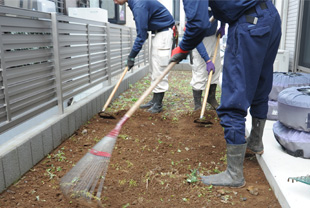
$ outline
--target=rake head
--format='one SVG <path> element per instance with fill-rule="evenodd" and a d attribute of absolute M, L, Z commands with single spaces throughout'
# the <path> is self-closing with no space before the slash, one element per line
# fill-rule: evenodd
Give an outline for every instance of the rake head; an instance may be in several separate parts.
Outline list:
<path fill-rule="evenodd" d="M 115 130 L 105 137 L 97 144 L 61 179 L 60 183 L 60 187 L 64 195 L 70 200 L 74 200 L 81 204 L 91 207 L 103 207 L 101 201 L 101 197 L 103 186 L 113 148 L 115 144 L 118 133 L 118 131 L 115 135 Z"/>
<path fill-rule="evenodd" d="M 293 177 L 289 177 L 288 180 L 288 182 L 291 178 L 292 182 L 296 181 L 304 183 L 310 185 L 310 175 L 306 175 L 308 176 Z"/>
<path fill-rule="evenodd" d="M 194 122 L 195 123 L 207 125 L 213 125 L 213 123 L 211 121 L 202 119 L 195 119 Z"/>
<path fill-rule="evenodd" d="M 98 114 L 101 118 L 108 119 L 116 119 L 116 117 L 114 115 L 107 113 L 103 111 L 99 112 Z"/>

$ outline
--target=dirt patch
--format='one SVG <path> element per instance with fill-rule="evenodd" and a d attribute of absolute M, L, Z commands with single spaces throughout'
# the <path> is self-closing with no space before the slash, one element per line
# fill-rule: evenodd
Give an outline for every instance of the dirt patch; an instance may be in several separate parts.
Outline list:
<path fill-rule="evenodd" d="M 199 117 L 200 112 L 192 112 L 193 107 L 191 91 L 189 86 L 190 72 L 171 72 L 171 87 L 165 98 L 165 109 L 162 113 L 153 115 L 139 109 L 123 126 L 119 135 L 110 161 L 107 175 L 104 184 L 104 191 L 102 195 L 102 201 L 105 207 L 237 207 L 281 207 L 269 185 L 254 155 L 247 155 L 244 164 L 244 173 L 247 184 L 244 188 L 228 188 L 208 186 L 204 185 L 200 182 L 188 182 L 187 180 L 194 170 L 199 169 L 200 174 L 213 174 L 226 170 L 226 145 L 223 135 L 223 131 L 215 111 L 208 109 L 205 115 L 207 120 L 213 123 L 212 125 L 201 125 L 193 122 Z M 28 172 L 17 182 L 0 195 L 0 207 L 56 207 L 60 208 L 74 207 L 78 208 L 82 206 L 66 199 L 60 190 L 59 185 L 60 178 L 67 172 L 85 155 L 87 151 L 111 131 L 120 119 L 148 85 L 149 78 L 145 78 L 138 83 L 116 100 L 110 108 L 117 119 L 113 120 L 105 119 L 95 116 L 77 131 L 67 140 Z M 178 87 L 174 84 L 176 80 L 187 80 L 182 83 L 178 81 Z"/>

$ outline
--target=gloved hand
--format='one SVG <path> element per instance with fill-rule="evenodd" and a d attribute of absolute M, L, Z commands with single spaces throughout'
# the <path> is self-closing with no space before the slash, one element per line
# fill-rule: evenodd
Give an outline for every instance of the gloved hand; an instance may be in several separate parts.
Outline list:
<path fill-rule="evenodd" d="M 169 63 L 174 62 L 178 63 L 184 59 L 186 59 L 187 55 L 188 55 L 189 51 L 183 51 L 179 46 L 177 47 L 176 48 L 172 50 L 171 56 L 171 60 L 170 58 Z"/>
<path fill-rule="evenodd" d="M 216 36 L 220 35 L 220 39 L 221 38 L 225 35 L 225 23 L 221 23 L 221 25 L 219 29 L 217 31 Z"/>
<path fill-rule="evenodd" d="M 208 75 L 211 71 L 212 70 L 214 74 L 215 70 L 215 67 L 212 61 L 210 60 L 206 62 L 206 70 L 208 71 Z"/>
<path fill-rule="evenodd" d="M 128 56 L 126 63 L 127 68 L 128 66 L 128 71 L 134 66 L 135 58 L 132 58 Z"/>

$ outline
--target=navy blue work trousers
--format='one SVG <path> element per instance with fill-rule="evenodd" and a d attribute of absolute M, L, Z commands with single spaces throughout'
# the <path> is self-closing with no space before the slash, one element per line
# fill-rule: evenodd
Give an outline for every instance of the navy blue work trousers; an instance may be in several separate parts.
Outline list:
<path fill-rule="evenodd" d="M 245 119 L 249 107 L 251 116 L 256 118 L 263 119 L 267 118 L 268 106 L 268 96 L 272 88 L 273 72 L 273 65 L 279 46 L 281 35 L 281 21 L 278 12 L 271 2 L 267 1 L 267 8 L 262 9 L 259 4 L 255 6 L 256 10 L 253 14 L 245 14 L 237 21 L 229 25 L 228 33 L 227 45 L 224 58 L 221 103 L 217 111 L 223 127 L 226 141 L 229 144 L 245 144 Z"/>

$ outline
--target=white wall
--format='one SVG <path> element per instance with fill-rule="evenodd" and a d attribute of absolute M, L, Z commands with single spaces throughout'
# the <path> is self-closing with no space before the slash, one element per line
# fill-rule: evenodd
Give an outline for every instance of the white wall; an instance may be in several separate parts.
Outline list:
<path fill-rule="evenodd" d="M 284 36 L 282 37 L 284 42 L 284 49 L 289 50 L 289 70 L 294 70 L 295 58 L 296 35 L 297 31 L 298 22 L 299 8 L 299 0 L 289 0 L 288 5 L 287 18 L 286 25 L 281 26 L 286 28 L 286 31 L 283 31 Z M 282 24 L 285 24 L 284 20 Z M 285 15 L 287 14 L 282 14 Z"/>
<path fill-rule="evenodd" d="M 173 2 L 171 1 L 163 0 L 159 0 L 159 2 L 163 4 L 169 11 L 172 15 L 173 10 L 172 12 L 173 5 Z"/>
<path fill-rule="evenodd" d="M 135 28 L 135 23 L 133 17 L 133 15 L 127 3 L 126 4 L 126 22 L 125 26 L 131 27 Z"/>

